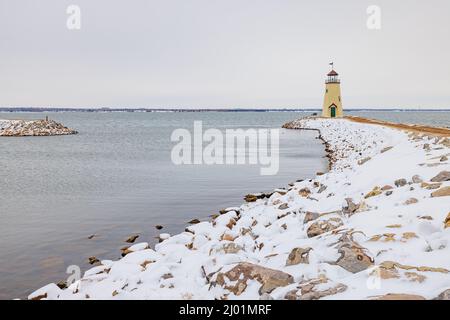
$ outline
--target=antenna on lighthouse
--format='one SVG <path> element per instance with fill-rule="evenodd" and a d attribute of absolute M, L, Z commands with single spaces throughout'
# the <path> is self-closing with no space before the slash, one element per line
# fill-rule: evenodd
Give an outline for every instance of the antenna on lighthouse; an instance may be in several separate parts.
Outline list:
<path fill-rule="evenodd" d="M 334 69 L 334 62 L 330 62 L 329 65 L 330 65 L 332 70 Z"/>

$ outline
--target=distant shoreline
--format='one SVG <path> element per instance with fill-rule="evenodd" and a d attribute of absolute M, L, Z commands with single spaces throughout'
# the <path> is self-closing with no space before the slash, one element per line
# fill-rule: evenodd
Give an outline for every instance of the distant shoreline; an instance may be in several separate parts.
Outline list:
<path fill-rule="evenodd" d="M 247 108 L 236 108 L 216 109 L 212 108 L 204 109 L 170 108 L 67 108 L 45 107 L 0 107 L 0 112 L 14 113 L 27 112 L 132 112 L 130 113 L 137 112 L 311 112 L 320 113 L 322 108 L 307 108 L 303 109 L 295 108 L 286 108 L 282 109 L 272 108 L 251 109 Z M 353 109 L 346 109 L 347 112 L 362 112 L 366 111 L 373 112 L 449 112 L 450 109 L 417 109 L 395 108 L 378 109 L 364 108 L 357 108 Z"/>

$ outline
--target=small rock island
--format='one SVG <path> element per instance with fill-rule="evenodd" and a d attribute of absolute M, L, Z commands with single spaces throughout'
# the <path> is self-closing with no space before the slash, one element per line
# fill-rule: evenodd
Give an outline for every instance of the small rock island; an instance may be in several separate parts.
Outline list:
<path fill-rule="evenodd" d="M 12 137 L 27 136 L 45 136 L 66 135 L 77 134 L 78 132 L 72 129 L 68 128 L 57 122 L 53 120 L 46 119 L 32 120 L 0 120 L 0 136 L 8 136 Z"/>

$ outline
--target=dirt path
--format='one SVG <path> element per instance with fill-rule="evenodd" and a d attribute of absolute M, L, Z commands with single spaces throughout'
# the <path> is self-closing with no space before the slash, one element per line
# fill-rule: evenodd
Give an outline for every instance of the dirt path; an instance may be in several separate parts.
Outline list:
<path fill-rule="evenodd" d="M 441 127 L 435 127 L 419 125 L 412 125 L 396 123 L 389 122 L 378 120 L 354 116 L 345 116 L 346 119 L 356 122 L 362 123 L 375 124 L 407 131 L 425 134 L 429 134 L 435 136 L 450 137 L 450 129 Z"/>

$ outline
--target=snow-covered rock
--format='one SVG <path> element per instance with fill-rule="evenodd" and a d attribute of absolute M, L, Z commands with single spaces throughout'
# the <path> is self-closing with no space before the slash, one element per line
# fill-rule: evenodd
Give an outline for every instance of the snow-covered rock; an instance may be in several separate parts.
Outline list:
<path fill-rule="evenodd" d="M 0 136 L 44 136 L 61 135 L 65 135 L 76 134 L 77 131 L 68 128 L 59 123 L 52 120 L 0 120 Z"/>

